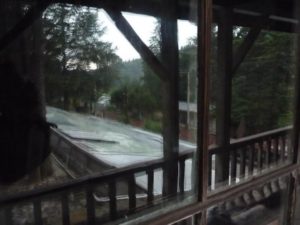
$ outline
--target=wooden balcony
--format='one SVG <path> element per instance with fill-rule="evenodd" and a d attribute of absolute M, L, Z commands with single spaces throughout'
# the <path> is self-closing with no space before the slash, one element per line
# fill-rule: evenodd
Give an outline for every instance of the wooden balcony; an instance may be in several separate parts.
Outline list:
<path fill-rule="evenodd" d="M 178 158 L 179 175 L 177 195 L 171 196 L 167 196 L 155 194 L 154 190 L 155 176 L 155 171 L 159 170 L 164 171 L 167 162 L 162 159 L 137 164 L 117 169 L 109 169 L 106 171 L 82 177 L 65 183 L 37 189 L 24 193 L 15 194 L 11 196 L 5 196 L 0 199 L 0 208 L 2 213 L 0 217 L 4 224 L 14 224 L 13 219 L 18 208 L 23 207 L 27 208 L 30 213 L 26 214 L 31 224 L 43 224 L 45 220 L 53 215 L 47 215 L 47 210 L 45 210 L 45 202 L 55 200 L 55 207 L 60 213 L 55 215 L 57 221 L 65 225 L 74 224 L 80 224 L 85 221 L 88 224 L 96 224 L 111 221 L 115 221 L 141 211 L 160 204 L 171 198 L 180 199 L 195 194 L 196 190 L 193 188 L 186 189 L 186 179 L 193 179 L 193 176 L 186 176 L 187 172 L 185 166 L 187 160 L 195 160 L 195 150 L 191 150 L 180 154 Z M 225 150 L 230 156 L 229 168 L 224 168 L 229 170 L 229 176 L 226 185 L 234 185 L 246 179 L 264 174 L 273 169 L 278 168 L 290 162 L 291 148 L 289 138 L 291 127 L 283 128 L 232 141 L 230 145 L 225 149 L 214 147 L 209 150 L 209 185 L 213 191 L 218 185 L 214 181 L 214 168 L 216 167 L 214 159 L 218 154 L 223 154 Z M 147 177 L 147 188 L 142 188 L 137 182 L 137 177 L 142 174 Z M 64 138 L 60 140 L 55 141 L 62 141 L 68 144 L 72 150 L 79 150 L 77 145 Z M 74 210 L 76 201 L 82 202 L 80 210 Z M 105 209 L 105 213 L 101 213 L 101 207 Z M 74 201 L 75 196 L 81 196 Z M 58 133 L 52 133 L 58 137 Z M 190 183 L 195 182 L 191 180 Z"/>
<path fill-rule="evenodd" d="M 229 154 L 229 162 L 227 168 L 222 168 L 228 171 L 229 176 L 223 185 L 233 185 L 241 181 L 263 172 L 291 163 L 292 155 L 292 150 L 290 137 L 292 129 L 292 126 L 282 128 L 238 139 L 231 141 L 230 145 L 225 148 L 223 147 L 212 147 L 209 151 L 209 186 L 213 189 L 218 186 L 215 182 L 213 172 L 217 165 L 215 165 L 215 157 L 221 154 Z"/>

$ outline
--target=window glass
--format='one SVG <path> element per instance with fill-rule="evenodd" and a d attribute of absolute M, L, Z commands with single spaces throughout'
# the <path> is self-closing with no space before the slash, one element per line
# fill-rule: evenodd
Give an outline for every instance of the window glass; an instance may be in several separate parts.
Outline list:
<path fill-rule="evenodd" d="M 210 225 L 226 224 L 230 225 L 271 224 L 283 224 L 286 220 L 285 215 L 285 211 L 287 208 L 287 190 L 288 178 L 281 178 L 273 181 L 248 192 L 238 195 L 234 199 L 228 200 L 212 207 L 207 210 L 207 224 Z"/>
<path fill-rule="evenodd" d="M 15 220 L 17 224 L 43 223 L 58 224 L 104 223 L 114 221 L 121 223 L 131 219 L 141 222 L 140 214 L 148 213 L 143 220 L 197 201 L 196 177 L 197 89 L 197 42 L 196 4 L 167 4 L 163 1 L 157 1 L 154 5 L 144 4 L 132 5 L 109 3 L 116 7 L 98 8 L 66 4 L 53 4 L 41 13 L 41 18 L 30 21 L 26 30 L 1 53 L 0 64 L 2 78 L 0 114 L 3 137 L 0 142 L 7 153 L 6 163 L 1 164 L 1 181 L 5 182 L 1 189 L 2 197 L 11 201 L 3 211 L 4 218 Z M 21 203 L 14 194 L 29 196 Z M 163 12 L 157 8 L 169 8 Z"/>
<path fill-rule="evenodd" d="M 211 169 L 209 176 L 210 189 L 236 184 L 244 180 L 268 171 L 291 163 L 293 149 L 291 139 L 293 120 L 293 110 L 296 69 L 295 42 L 296 35 L 271 24 L 277 18 L 272 15 L 277 13 L 276 6 L 267 4 L 262 7 L 258 7 L 257 2 L 245 5 L 240 4 L 234 8 L 222 6 L 214 11 L 215 16 L 221 19 L 212 25 L 211 82 L 210 86 L 209 129 L 210 144 L 209 151 L 209 164 Z M 256 23 L 244 25 L 246 17 L 250 17 L 254 20 L 260 20 L 262 24 Z"/>

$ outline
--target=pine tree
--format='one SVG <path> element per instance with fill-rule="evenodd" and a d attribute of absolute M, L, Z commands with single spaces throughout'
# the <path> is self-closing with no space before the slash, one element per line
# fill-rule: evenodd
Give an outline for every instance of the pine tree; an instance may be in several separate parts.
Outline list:
<path fill-rule="evenodd" d="M 111 85 L 112 81 L 117 73 L 113 67 L 119 60 L 118 56 L 114 53 L 111 43 L 101 41 L 101 37 L 105 32 L 105 28 L 98 20 L 98 10 L 93 8 L 72 6 L 71 5 L 57 4 L 48 9 L 44 15 L 44 25 L 46 68 L 47 93 L 53 92 L 46 98 L 50 104 L 63 107 L 64 109 L 77 108 L 79 102 L 84 102 L 86 111 L 96 99 L 101 88 L 106 89 L 105 85 Z"/>

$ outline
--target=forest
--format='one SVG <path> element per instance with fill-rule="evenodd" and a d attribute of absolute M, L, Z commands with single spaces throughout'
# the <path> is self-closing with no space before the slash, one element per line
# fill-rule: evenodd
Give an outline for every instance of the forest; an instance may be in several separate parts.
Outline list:
<path fill-rule="evenodd" d="M 161 132 L 161 101 L 162 97 L 161 82 L 142 59 L 136 59 L 129 61 L 124 61 L 117 55 L 112 43 L 101 41 L 101 37 L 106 31 L 106 27 L 98 21 L 97 10 L 93 8 L 71 6 L 67 5 L 55 5 L 45 11 L 43 18 L 44 65 L 46 96 L 46 104 L 68 110 L 91 114 L 95 113 L 95 104 L 101 95 L 109 95 L 111 99 L 110 105 L 107 110 L 117 115 L 117 119 L 127 123 L 134 121 L 142 121 L 144 128 L 157 132 Z M 295 72 L 294 59 L 294 36 L 287 33 L 270 32 L 265 30 L 261 32 L 259 37 L 240 67 L 232 76 L 231 111 L 231 136 L 233 137 L 249 135 L 289 125 L 292 121 L 293 81 Z M 197 57 L 196 53 L 197 37 L 190 39 L 189 43 L 179 49 L 179 101 L 196 103 L 197 87 Z M 211 68 L 210 83 L 210 118 L 215 120 L 216 114 L 218 89 L 217 60 L 217 26 L 215 25 L 212 30 Z M 150 40 L 150 48 L 156 56 L 160 58 L 160 24 L 158 19 L 156 27 Z M 235 49 L 243 40 L 249 31 L 247 27 L 233 27 L 233 45 Z"/>

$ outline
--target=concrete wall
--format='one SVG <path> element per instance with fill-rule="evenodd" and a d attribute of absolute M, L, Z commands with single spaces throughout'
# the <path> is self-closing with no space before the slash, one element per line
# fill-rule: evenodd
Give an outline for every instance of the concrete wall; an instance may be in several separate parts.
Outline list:
<path fill-rule="evenodd" d="M 51 134 L 50 144 L 52 152 L 65 167 L 77 176 L 81 176 L 91 174 L 97 172 L 102 172 L 109 169 L 114 168 L 111 166 L 106 164 L 86 151 L 79 145 L 78 141 L 74 141 L 67 137 L 56 129 L 52 129 Z"/>

